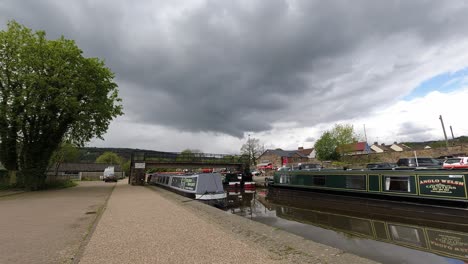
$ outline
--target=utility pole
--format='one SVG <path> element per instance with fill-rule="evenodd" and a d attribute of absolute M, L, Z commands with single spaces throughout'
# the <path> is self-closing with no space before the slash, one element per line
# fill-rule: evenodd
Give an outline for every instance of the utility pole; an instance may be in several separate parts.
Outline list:
<path fill-rule="evenodd" d="M 444 125 L 442 117 L 442 115 L 440 115 L 439 118 L 440 119 L 443 131 L 446 143 L 446 147 L 448 148 L 449 147 L 448 142 L 448 141 Z"/>
<path fill-rule="evenodd" d="M 367 143 L 368 145 L 367 141 L 367 137 L 365 124 L 363 124 L 364 130 L 365 139 L 366 145 L 366 149 L 367 155 L 369 153 L 367 149 Z"/>
<path fill-rule="evenodd" d="M 367 143 L 367 137 L 365 124 L 362 126 L 364 126 L 364 130 L 365 140 Z"/>
<path fill-rule="evenodd" d="M 455 140 L 452 127 L 450 124 L 450 128 L 452 137 L 452 146 L 455 146 Z"/>

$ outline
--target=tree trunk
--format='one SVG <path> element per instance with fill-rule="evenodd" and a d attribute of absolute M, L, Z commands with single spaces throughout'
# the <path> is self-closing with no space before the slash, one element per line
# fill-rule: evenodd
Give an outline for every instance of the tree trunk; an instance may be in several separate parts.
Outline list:
<path fill-rule="evenodd" d="M 23 163 L 21 166 L 21 174 L 23 178 L 24 184 L 25 189 L 33 191 L 43 189 L 45 188 L 45 184 L 46 176 L 48 165 L 48 158 L 44 158 L 51 156 L 44 152 L 48 151 L 35 151 L 27 150 L 24 152 Z"/>

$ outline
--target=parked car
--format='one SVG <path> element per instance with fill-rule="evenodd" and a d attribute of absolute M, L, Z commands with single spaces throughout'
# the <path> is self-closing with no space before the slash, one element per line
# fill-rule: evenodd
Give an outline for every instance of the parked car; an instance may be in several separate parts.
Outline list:
<path fill-rule="evenodd" d="M 291 168 L 289 167 L 284 166 L 279 168 L 278 167 L 277 171 L 291 171 Z"/>
<path fill-rule="evenodd" d="M 258 170 L 264 170 L 273 169 L 273 167 L 272 163 L 260 163 L 262 164 L 258 164 L 257 167 Z"/>
<path fill-rule="evenodd" d="M 253 176 L 259 176 L 263 173 L 262 172 L 258 170 L 255 170 L 251 172 Z"/>
<path fill-rule="evenodd" d="M 443 168 L 450 169 L 457 169 L 468 168 L 468 157 L 457 157 L 455 158 L 449 158 L 445 160 L 443 164 Z"/>
<path fill-rule="evenodd" d="M 315 170 L 320 169 L 323 167 L 319 164 L 311 163 L 301 163 L 298 165 L 298 169 L 301 170 Z"/>
<path fill-rule="evenodd" d="M 388 163 L 384 162 L 385 163 L 370 163 L 366 165 L 366 168 L 369 169 L 391 169 L 397 167 L 397 165 L 392 163 Z"/>
<path fill-rule="evenodd" d="M 427 167 L 438 168 L 442 168 L 442 163 L 439 161 L 433 158 L 427 157 L 418 157 L 417 160 L 413 157 L 409 158 L 400 158 L 397 162 L 398 167 Z"/>

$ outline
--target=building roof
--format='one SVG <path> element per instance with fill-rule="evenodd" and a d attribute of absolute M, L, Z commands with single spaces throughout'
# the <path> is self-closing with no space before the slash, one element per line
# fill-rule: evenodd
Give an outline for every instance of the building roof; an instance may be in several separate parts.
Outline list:
<path fill-rule="evenodd" d="M 299 152 L 306 156 L 309 156 L 314 149 L 315 148 L 311 148 L 305 149 L 301 147 L 299 147 L 298 152 Z"/>
<path fill-rule="evenodd" d="M 307 155 L 305 155 L 297 150 L 290 150 L 272 149 L 268 149 L 261 155 L 266 154 L 273 154 L 282 157 L 293 157 L 296 155 L 300 157 L 307 158 Z"/>
<path fill-rule="evenodd" d="M 346 153 L 347 152 L 354 152 L 370 150 L 368 148 L 367 142 L 354 142 L 356 143 L 346 144 L 338 147 L 339 150 L 341 150 Z"/>
<path fill-rule="evenodd" d="M 406 145 L 406 144 L 394 142 L 392 145 L 395 145 L 403 149 L 404 150 L 412 150 L 412 148 Z"/>
<path fill-rule="evenodd" d="M 58 171 L 63 172 L 68 171 L 73 172 L 71 171 L 78 172 L 103 172 L 106 167 L 110 166 L 114 166 L 114 171 L 118 172 L 122 171 L 120 165 L 115 165 L 117 164 L 111 165 L 107 164 L 89 163 L 61 163 L 59 167 Z M 54 172 L 54 167 L 53 167 L 49 169 Z"/>
<path fill-rule="evenodd" d="M 380 144 L 379 145 L 376 141 L 372 146 L 378 147 L 379 148 L 383 150 L 384 151 L 390 151 L 389 146 L 385 145 L 384 143 Z"/>

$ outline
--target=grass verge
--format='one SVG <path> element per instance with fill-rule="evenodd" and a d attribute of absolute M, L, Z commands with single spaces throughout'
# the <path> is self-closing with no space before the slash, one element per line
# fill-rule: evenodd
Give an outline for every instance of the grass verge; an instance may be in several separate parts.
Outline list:
<path fill-rule="evenodd" d="M 64 180 L 62 181 L 55 181 L 47 182 L 44 189 L 42 190 L 59 189 L 68 188 L 77 186 L 79 184 L 75 181 L 69 180 Z"/>

